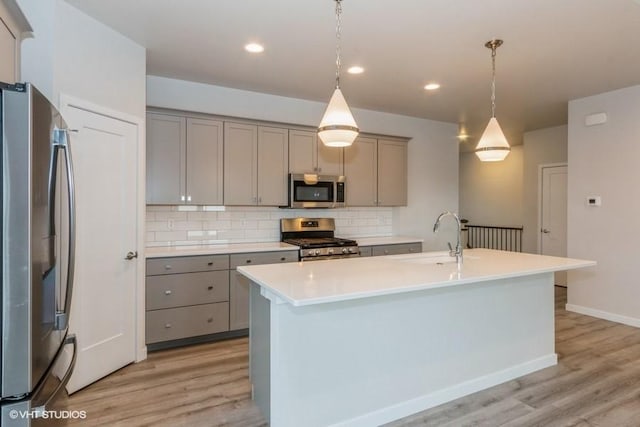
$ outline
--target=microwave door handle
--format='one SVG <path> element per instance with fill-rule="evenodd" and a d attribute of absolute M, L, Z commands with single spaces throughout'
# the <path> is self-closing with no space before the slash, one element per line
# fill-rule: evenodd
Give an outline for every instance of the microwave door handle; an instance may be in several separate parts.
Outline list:
<path fill-rule="evenodd" d="M 68 195 L 68 222 L 69 236 L 67 266 L 67 278 L 64 307 L 62 311 L 57 311 L 55 319 L 55 330 L 65 330 L 68 325 L 69 315 L 71 307 L 75 267 L 76 224 L 75 199 L 75 192 L 73 166 L 72 158 L 69 143 L 69 131 L 65 129 L 59 131 L 57 145 L 65 153 L 65 166 Z"/>

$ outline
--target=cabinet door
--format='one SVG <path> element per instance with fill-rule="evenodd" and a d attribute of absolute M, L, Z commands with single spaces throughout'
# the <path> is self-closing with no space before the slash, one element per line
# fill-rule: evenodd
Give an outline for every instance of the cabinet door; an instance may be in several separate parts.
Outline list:
<path fill-rule="evenodd" d="M 258 164 L 257 169 L 258 204 L 266 206 L 283 206 L 287 204 L 288 150 L 288 129 L 265 127 L 258 127 Z"/>
<path fill-rule="evenodd" d="M 317 138 L 317 159 L 318 173 L 324 175 L 343 175 L 344 169 L 343 162 L 344 148 L 330 147 L 325 146 L 319 138 Z"/>
<path fill-rule="evenodd" d="M 186 136 L 187 140 L 186 151 L 186 187 L 187 203 L 202 205 L 221 205 L 223 201 L 223 122 L 211 120 L 187 118 L 186 127 Z"/>
<path fill-rule="evenodd" d="M 249 326 L 249 298 L 250 280 L 235 270 L 230 270 L 230 276 L 229 299 L 230 307 L 229 316 L 229 329 L 234 330 L 248 328 Z"/>
<path fill-rule="evenodd" d="M 289 130 L 289 173 L 317 173 L 317 162 L 316 158 L 317 152 L 317 132 L 296 130 Z"/>
<path fill-rule="evenodd" d="M 422 243 L 409 243 L 407 244 L 396 244 L 388 245 L 372 246 L 372 256 L 394 255 L 399 254 L 418 253 L 422 252 Z"/>
<path fill-rule="evenodd" d="M 224 205 L 257 205 L 257 126 L 225 122 L 224 127 Z"/>
<path fill-rule="evenodd" d="M 185 118 L 175 116 L 147 113 L 146 134 L 146 195 L 148 204 L 180 204 L 186 200 L 185 187 L 186 141 Z"/>
<path fill-rule="evenodd" d="M 372 138 L 358 137 L 353 144 L 353 145 L 344 149 L 345 160 L 344 165 L 346 180 L 346 202 L 347 206 L 376 206 L 377 202 L 377 181 L 376 177 L 377 155 L 377 140 Z"/>
<path fill-rule="evenodd" d="M 378 139 L 378 206 L 407 206 L 407 143 L 403 141 L 398 141 Z"/>

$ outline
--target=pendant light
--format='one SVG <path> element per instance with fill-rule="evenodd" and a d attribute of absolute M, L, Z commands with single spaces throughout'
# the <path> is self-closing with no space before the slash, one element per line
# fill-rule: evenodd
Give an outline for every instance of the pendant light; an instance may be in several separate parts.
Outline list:
<path fill-rule="evenodd" d="M 358 135 L 359 130 L 351 112 L 341 91 L 339 86 L 339 82 L 341 66 L 340 50 L 341 32 L 341 0 L 335 0 L 336 6 L 335 10 L 336 14 L 336 80 L 334 92 L 325 111 L 324 115 L 318 128 L 318 135 L 321 140 L 326 146 L 335 147 L 343 147 L 350 146 Z"/>
<path fill-rule="evenodd" d="M 510 152 L 510 147 L 498 122 L 495 116 L 495 65 L 496 49 L 503 44 L 503 40 L 496 39 L 486 42 L 485 47 L 490 48 L 492 52 L 492 85 L 491 110 L 492 116 L 476 147 L 475 153 L 481 161 L 491 162 L 504 160 Z"/>

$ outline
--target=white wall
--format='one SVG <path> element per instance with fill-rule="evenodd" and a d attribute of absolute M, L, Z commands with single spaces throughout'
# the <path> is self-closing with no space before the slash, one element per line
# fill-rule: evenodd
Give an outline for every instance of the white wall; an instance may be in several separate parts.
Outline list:
<path fill-rule="evenodd" d="M 129 114 L 138 117 L 144 117 L 146 105 L 145 92 L 146 57 L 144 48 L 61 0 L 17 0 L 20 6 L 34 29 L 33 38 L 27 39 L 22 43 L 22 80 L 34 83 L 55 105 L 60 106 L 60 94 L 66 94 L 112 110 Z"/>
<path fill-rule="evenodd" d="M 570 272 L 567 309 L 634 325 L 640 327 L 640 288 L 638 279 L 637 260 L 638 255 L 640 200 L 638 189 L 640 176 L 640 85 L 576 100 L 569 102 L 568 147 L 568 253 L 570 257 L 594 260 L 598 262 L 597 267 Z M 605 124 L 585 127 L 585 116 L 604 111 L 609 117 Z M 585 199 L 590 196 L 602 196 L 602 207 L 588 207 Z"/>
<path fill-rule="evenodd" d="M 523 146 L 513 146 L 511 152 L 503 162 L 481 162 L 473 152 L 465 152 L 460 154 L 460 212 L 463 218 L 469 219 L 470 224 L 481 225 L 508 226 L 519 226 L 523 225 L 522 203 L 523 163 Z"/>
<path fill-rule="evenodd" d="M 566 125 L 537 130 L 525 133 L 523 139 L 523 246 L 523 252 L 538 253 L 538 224 L 539 208 L 538 204 L 539 190 L 538 182 L 539 166 L 543 164 L 562 163 L 567 162 L 567 137 L 568 129 Z"/>
<path fill-rule="evenodd" d="M 458 150 L 456 138 L 457 126 L 453 124 L 366 110 L 353 109 L 353 113 L 360 128 L 367 132 L 408 137 L 412 138 L 409 144 L 409 172 L 408 207 L 393 209 L 393 233 L 425 238 L 425 249 L 446 247 L 446 236 L 439 235 L 437 240 L 430 229 L 439 212 L 445 209 L 457 210 L 458 192 Z M 153 76 L 147 76 L 147 102 L 149 106 L 161 107 L 262 120 L 313 126 L 317 125 L 326 107 L 324 103 L 252 92 Z"/>

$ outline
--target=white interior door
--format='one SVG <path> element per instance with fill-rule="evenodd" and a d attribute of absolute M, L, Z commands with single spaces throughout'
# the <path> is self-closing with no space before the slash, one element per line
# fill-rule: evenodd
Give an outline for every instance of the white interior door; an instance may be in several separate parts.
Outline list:
<path fill-rule="evenodd" d="M 124 259 L 128 251 L 137 252 L 137 168 L 138 134 L 137 125 L 78 108 L 69 105 L 64 116 L 70 129 L 78 129 L 71 136 L 71 150 L 74 163 L 77 208 L 76 270 L 74 292 L 70 317 L 70 332 L 77 334 L 78 354 L 74 372 L 66 388 L 71 393 L 134 361 L 136 347 L 135 338 L 137 261 Z"/>
<path fill-rule="evenodd" d="M 541 182 L 541 217 L 540 240 L 540 253 L 544 255 L 559 256 L 565 257 L 567 253 L 567 165 L 557 166 L 542 167 Z M 555 276 L 555 285 L 566 286 L 566 272 L 558 272 Z"/>

